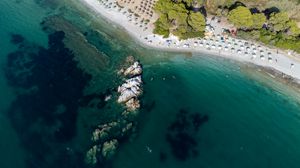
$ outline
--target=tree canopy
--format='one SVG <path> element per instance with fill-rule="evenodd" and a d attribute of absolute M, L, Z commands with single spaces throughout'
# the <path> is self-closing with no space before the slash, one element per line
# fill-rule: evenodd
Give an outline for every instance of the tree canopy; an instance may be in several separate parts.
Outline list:
<path fill-rule="evenodd" d="M 184 39 L 192 37 L 200 37 L 204 35 L 204 33 L 206 22 L 204 16 L 199 12 L 193 12 L 185 6 L 194 3 L 194 0 L 159 0 L 156 4 L 154 10 L 160 15 L 158 20 L 155 22 L 155 26 L 154 33 L 156 33 L 165 36 L 163 37 L 168 37 L 170 33 L 177 36 L 181 39 Z"/>
<path fill-rule="evenodd" d="M 268 22 L 269 23 L 269 27 L 270 27 L 272 31 L 277 32 L 283 31 L 289 28 L 287 23 L 289 22 L 289 18 L 287 13 L 285 12 L 280 12 L 278 13 L 272 13 Z"/>
<path fill-rule="evenodd" d="M 252 15 L 250 11 L 247 7 L 241 6 L 238 7 L 230 11 L 228 16 L 228 20 L 232 23 L 238 28 L 243 29 L 247 29 L 252 27 L 253 25 L 253 20 Z"/>
<path fill-rule="evenodd" d="M 289 33 L 287 34 L 293 37 L 299 37 L 300 33 L 300 29 L 297 25 L 296 21 L 292 20 L 290 22 L 289 20 L 288 26 L 289 24 L 289 29 L 287 33 Z"/>
<path fill-rule="evenodd" d="M 154 34 L 155 33 L 168 37 L 170 33 L 182 39 L 194 37 L 200 37 L 204 36 L 206 21 L 202 13 L 192 11 L 193 7 L 200 7 L 202 4 L 208 13 L 220 16 L 227 17 L 228 21 L 235 25 L 239 30 L 237 35 L 246 38 L 251 38 L 255 40 L 259 40 L 267 44 L 274 45 L 281 48 L 294 50 L 300 53 L 300 29 L 295 18 L 300 18 L 299 9 L 300 7 L 295 0 L 288 1 L 286 6 L 284 0 L 271 0 L 267 2 L 264 0 L 240 0 L 237 4 L 237 0 L 158 0 L 154 9 L 160 15 L 155 24 Z M 281 11 L 270 11 L 274 13 L 267 12 L 262 13 L 270 8 L 270 4 L 279 4 L 278 8 Z M 278 7 L 275 5 L 271 5 L 271 7 Z"/>
<path fill-rule="evenodd" d="M 252 17 L 253 23 L 252 28 L 255 29 L 260 29 L 262 28 L 264 23 L 266 23 L 266 19 L 267 20 L 265 15 L 262 13 L 255 13 L 257 14 L 253 14 Z"/>
<path fill-rule="evenodd" d="M 196 31 L 202 31 L 204 30 L 206 25 L 204 16 L 200 13 L 199 12 L 197 13 L 194 12 L 190 13 L 190 14 L 187 21 L 190 26 Z"/>

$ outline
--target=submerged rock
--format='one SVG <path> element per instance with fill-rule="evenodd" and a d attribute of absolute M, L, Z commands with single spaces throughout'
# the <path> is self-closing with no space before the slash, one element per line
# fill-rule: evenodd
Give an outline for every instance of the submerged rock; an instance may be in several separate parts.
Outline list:
<path fill-rule="evenodd" d="M 93 140 L 91 141 L 97 141 L 102 140 L 108 137 L 112 129 L 117 128 L 115 127 L 119 127 L 119 126 L 118 122 L 114 122 L 116 121 L 108 123 L 107 124 L 99 125 L 98 128 L 94 129 L 96 130 L 94 131 L 91 139 Z"/>
<path fill-rule="evenodd" d="M 131 122 L 127 124 L 126 127 L 125 126 L 122 130 L 123 133 L 128 131 L 129 130 L 133 127 L 133 122 L 132 124 Z"/>
<path fill-rule="evenodd" d="M 127 110 L 129 111 L 124 111 L 122 114 L 123 117 L 127 120 L 132 121 L 138 116 L 139 112 L 138 110 L 131 111 Z"/>
<path fill-rule="evenodd" d="M 135 61 L 135 58 L 132 56 L 128 56 L 126 59 L 126 63 L 131 64 Z"/>
<path fill-rule="evenodd" d="M 124 70 L 125 71 L 123 68 L 121 69 L 116 73 L 119 75 L 124 74 Z"/>
<path fill-rule="evenodd" d="M 92 137 L 92 141 L 98 141 L 98 140 L 106 138 L 108 136 L 108 132 L 110 128 L 104 129 L 98 129 L 97 127 L 93 133 Z"/>
<path fill-rule="evenodd" d="M 85 161 L 88 165 L 89 164 L 93 165 L 97 163 L 97 152 L 101 151 L 100 150 L 100 147 L 98 145 L 94 145 L 93 147 L 88 150 L 86 154 Z"/>
<path fill-rule="evenodd" d="M 112 95 L 107 95 L 106 97 L 105 95 L 104 101 L 109 101 L 112 97 Z"/>
<path fill-rule="evenodd" d="M 102 149 L 102 156 L 107 159 L 111 158 L 116 152 L 116 150 L 118 146 L 118 141 L 115 139 L 113 139 L 113 140 L 105 142 L 104 143 Z"/>

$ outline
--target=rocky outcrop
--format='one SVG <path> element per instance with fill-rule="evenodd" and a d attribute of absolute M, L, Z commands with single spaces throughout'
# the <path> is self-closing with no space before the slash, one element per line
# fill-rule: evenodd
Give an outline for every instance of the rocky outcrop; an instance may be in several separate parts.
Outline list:
<path fill-rule="evenodd" d="M 99 127 L 94 130 L 91 140 L 92 138 L 92 141 L 97 141 L 105 139 L 108 137 L 112 129 L 119 129 L 116 127 L 119 127 L 119 123 L 117 122 L 111 122 L 106 124 L 101 125 L 97 126 Z"/>
<path fill-rule="evenodd" d="M 124 103 L 128 111 L 132 111 L 136 110 L 140 108 L 140 103 L 138 99 L 138 98 L 142 93 L 142 76 L 141 78 L 142 72 L 142 67 L 140 63 L 136 61 L 130 67 L 126 69 L 123 73 L 126 76 L 131 76 L 131 78 L 127 79 L 122 85 L 118 87 L 118 93 L 120 93 L 120 95 L 118 98 L 118 103 Z"/>
<path fill-rule="evenodd" d="M 124 73 L 125 76 L 134 76 L 142 74 L 142 68 L 140 63 L 136 61 L 137 62 L 132 63 L 134 64 L 132 65 L 125 70 Z"/>
<path fill-rule="evenodd" d="M 136 110 L 140 108 L 140 101 L 139 100 L 135 98 L 131 98 L 130 100 L 125 103 L 126 106 L 129 111 L 132 111 Z"/>
<path fill-rule="evenodd" d="M 118 99 L 118 103 L 125 103 L 129 101 L 130 99 L 135 98 L 136 98 L 142 94 L 141 86 L 142 80 L 141 81 L 141 76 L 136 76 L 136 77 L 126 80 L 122 85 L 118 87 L 118 91 L 120 94 L 119 98 Z"/>
<path fill-rule="evenodd" d="M 100 147 L 98 145 L 94 145 L 93 147 L 88 150 L 86 154 L 85 161 L 88 165 L 89 164 L 93 165 L 97 163 L 97 154 L 100 150 Z"/>
<path fill-rule="evenodd" d="M 119 86 L 117 90 L 118 94 L 117 102 L 123 104 L 127 109 L 121 114 L 120 118 L 110 122 L 104 124 L 98 125 L 94 131 L 93 131 L 91 139 L 93 144 L 99 144 L 94 146 L 93 146 L 87 151 L 85 160 L 88 164 L 95 165 L 98 161 L 109 160 L 114 156 L 117 150 L 119 144 L 118 140 L 128 137 L 132 138 L 136 130 L 135 127 L 136 122 L 135 121 L 137 116 L 139 112 L 140 104 L 139 98 L 143 92 L 142 87 L 142 67 L 140 63 L 134 60 L 134 57 L 128 56 L 125 65 L 131 65 L 127 68 L 123 68 L 117 73 L 125 78 L 123 83 Z M 104 101 L 109 101 L 113 96 L 109 94 L 105 97 Z"/>
<path fill-rule="evenodd" d="M 115 139 L 105 142 L 104 143 L 102 149 L 102 156 L 107 159 L 111 158 L 116 152 L 116 150 L 118 146 L 118 141 Z"/>

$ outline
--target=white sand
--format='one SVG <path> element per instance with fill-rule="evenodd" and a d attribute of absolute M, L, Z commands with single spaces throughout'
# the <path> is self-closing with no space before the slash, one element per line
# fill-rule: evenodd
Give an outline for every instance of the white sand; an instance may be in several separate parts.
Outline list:
<path fill-rule="evenodd" d="M 128 12 L 125 15 L 123 12 L 128 10 L 124 8 L 120 11 L 118 11 L 118 8 L 108 8 L 114 6 L 115 0 L 108 0 L 104 3 L 100 3 L 99 0 L 80 0 L 85 4 L 91 9 L 98 13 L 103 17 L 112 22 L 119 25 L 124 28 L 127 32 L 137 40 L 144 46 L 152 48 L 165 50 L 172 51 L 178 51 L 195 52 L 212 54 L 240 61 L 253 63 L 254 64 L 279 71 L 296 79 L 299 84 L 300 82 L 300 61 L 299 57 L 293 56 L 279 50 L 278 54 L 276 49 L 271 49 L 267 47 L 263 46 L 259 47 L 260 45 L 252 42 L 248 42 L 250 47 L 249 55 L 245 55 L 245 52 L 247 52 L 246 47 L 241 49 L 241 45 L 245 45 L 246 40 L 242 40 L 238 43 L 238 39 L 229 38 L 224 44 L 219 38 L 211 39 L 214 41 L 205 41 L 198 39 L 191 39 L 183 41 L 179 41 L 176 37 L 171 37 L 164 39 L 160 36 L 154 35 L 152 32 L 154 26 L 150 23 L 147 30 L 143 30 L 145 26 L 139 27 L 140 24 L 134 25 L 134 14 L 133 17 L 133 21 L 129 21 Z M 255 52 L 254 47 L 256 50 L 256 56 L 254 59 L 252 53 Z M 165 40 L 170 40 L 171 44 L 169 46 Z M 210 49 L 205 48 L 207 42 Z M 218 49 L 218 45 L 222 45 L 222 49 Z M 228 51 L 225 50 L 224 46 L 228 46 Z M 199 46 L 199 43 L 203 43 L 203 46 Z M 262 54 L 265 58 L 259 58 Z M 232 46 L 235 50 L 231 52 Z M 264 51 L 261 55 L 260 50 Z M 229 41 L 232 44 L 229 47 Z M 238 49 L 242 50 L 238 53 Z M 113 5 L 109 5 L 110 2 Z M 106 3 L 107 7 L 104 7 Z M 195 46 L 195 42 L 198 43 Z M 236 47 L 234 43 L 237 43 Z M 214 44 L 216 48 L 213 47 Z M 253 46 L 250 45 L 253 43 Z M 148 41 L 152 41 L 151 43 Z"/>

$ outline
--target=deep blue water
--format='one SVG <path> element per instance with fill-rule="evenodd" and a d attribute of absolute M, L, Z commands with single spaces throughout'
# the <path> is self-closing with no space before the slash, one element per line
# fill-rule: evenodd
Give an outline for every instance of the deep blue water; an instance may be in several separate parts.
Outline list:
<path fill-rule="evenodd" d="M 299 168 L 300 144 L 300 123 L 299 94 L 292 88 L 271 79 L 258 72 L 255 67 L 249 68 L 242 64 L 203 54 L 179 53 L 170 53 L 142 48 L 120 29 L 112 25 L 89 11 L 75 0 L 63 1 L 38 0 L 16 1 L 2 0 L 0 14 L 0 71 L 0 131 L 1 135 L 0 148 L 0 167 L 5 168 L 86 167 L 107 167 L 122 168 L 149 167 L 153 168 L 164 167 L 176 168 L 199 167 L 215 168 L 230 167 L 279 167 Z M 123 80 L 116 74 L 128 55 L 133 55 L 143 63 L 144 93 L 142 99 L 142 106 L 138 118 L 123 120 L 121 113 L 125 109 L 115 102 L 115 89 Z M 135 127 L 129 134 L 122 136 L 116 131 L 107 137 L 117 139 L 120 143 L 117 154 L 109 161 L 98 155 L 98 161 L 96 166 L 87 165 L 84 158 L 87 150 L 95 144 L 91 140 L 91 135 L 96 126 L 112 121 L 132 122 Z M 104 97 L 108 94 L 113 94 L 112 100 L 105 102 Z"/>

